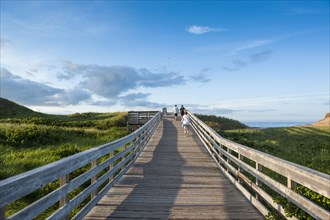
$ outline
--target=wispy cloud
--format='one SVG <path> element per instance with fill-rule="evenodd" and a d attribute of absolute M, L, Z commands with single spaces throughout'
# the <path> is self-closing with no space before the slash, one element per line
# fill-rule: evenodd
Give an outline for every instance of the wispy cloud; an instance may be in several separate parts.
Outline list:
<path fill-rule="evenodd" d="M 250 61 L 249 63 L 259 63 L 267 61 L 269 59 L 273 53 L 271 50 L 267 50 L 265 51 L 261 51 L 263 52 L 253 54 L 249 57 Z"/>
<path fill-rule="evenodd" d="M 9 40 L 4 38 L 0 38 L 0 48 L 3 48 L 8 46 L 9 45 L 14 44 Z"/>
<path fill-rule="evenodd" d="M 58 79 L 65 80 L 70 80 L 75 83 L 68 89 L 55 88 L 42 83 L 26 79 L 13 74 L 4 68 L 1 68 L 1 96 L 23 104 L 37 106 L 57 106 L 76 105 L 86 103 L 99 106 L 103 105 L 107 106 L 110 104 L 119 104 L 123 106 L 139 106 L 153 108 L 164 106 L 164 103 L 154 103 L 147 101 L 150 94 L 144 93 L 134 93 L 133 91 L 139 88 L 146 88 L 169 87 L 178 85 L 182 85 L 186 83 L 184 77 L 174 72 L 160 72 L 162 73 L 150 72 L 147 68 L 138 69 L 126 66 L 112 66 L 84 65 L 76 64 L 69 61 L 62 61 L 63 69 L 61 73 L 57 75 Z M 35 72 L 39 70 L 31 69 Z"/>
<path fill-rule="evenodd" d="M 270 58 L 273 53 L 271 50 L 268 50 L 264 51 L 250 55 L 247 59 L 247 61 L 241 60 L 234 60 L 232 61 L 232 65 L 228 66 L 224 66 L 223 69 L 229 71 L 237 71 L 248 66 L 248 65 L 252 64 L 265 62 L 270 59 Z"/>
<path fill-rule="evenodd" d="M 25 9 L 20 11 L 19 15 L 7 12 L 5 9 L 1 11 L 6 19 L 5 28 L 11 27 L 15 27 L 16 30 L 26 34 L 31 34 L 46 37 L 50 37 L 83 36 L 92 36 L 105 34 L 109 30 L 111 25 L 106 24 L 107 21 L 98 21 L 94 13 L 89 13 L 89 9 L 82 11 L 75 7 L 74 6 L 75 2 L 68 2 L 64 5 L 59 2 L 54 1 L 42 2 L 35 4 L 34 2 L 26 1 L 22 1 L 19 7 Z M 45 10 L 46 7 L 51 8 L 54 10 Z"/>
<path fill-rule="evenodd" d="M 298 15 L 319 14 L 328 13 L 328 10 L 324 10 L 308 8 L 293 8 L 283 14 L 286 15 Z"/>
<path fill-rule="evenodd" d="M 320 92 L 318 93 L 293 94 L 292 94 L 281 96 L 273 96 L 253 98 L 239 99 L 230 100 L 226 101 L 223 101 L 217 105 L 216 103 L 214 106 L 219 108 L 240 109 L 246 109 L 247 107 L 262 106 L 270 106 L 271 103 L 273 106 L 280 105 L 286 105 L 294 103 L 310 103 L 311 101 L 315 103 L 322 104 L 326 101 L 324 100 L 329 100 L 329 94 L 326 92 Z M 272 111 L 275 109 L 263 109 L 266 111 Z"/>
<path fill-rule="evenodd" d="M 220 28 L 215 28 L 207 26 L 203 26 L 193 25 L 191 26 L 186 28 L 186 31 L 192 34 L 200 35 L 210 32 L 221 32 L 226 31 L 226 29 Z"/>
<path fill-rule="evenodd" d="M 52 87 L 44 84 L 29 80 L 13 74 L 6 69 L 1 67 L 1 96 L 20 103 L 28 105 L 45 106 L 53 106 L 74 105 L 78 104 L 91 98 L 91 93 L 83 89 L 78 88 L 66 90 Z"/>
<path fill-rule="evenodd" d="M 231 50 L 230 54 L 233 55 L 237 54 L 237 53 L 242 51 L 244 50 L 256 48 L 268 45 L 274 42 L 276 40 L 270 39 L 266 40 L 258 40 L 242 43 L 241 43 L 235 47 L 235 48 Z"/>
<path fill-rule="evenodd" d="M 234 60 L 233 59 L 232 64 L 231 66 L 227 66 L 223 67 L 224 70 L 231 71 L 237 71 L 247 66 L 248 64 L 247 62 L 240 60 Z"/>
<path fill-rule="evenodd" d="M 151 88 L 162 87 L 166 87 L 178 85 L 182 85 L 186 83 L 184 77 L 174 72 L 157 73 L 151 72 L 147 68 L 138 69 L 127 66 L 110 66 L 88 65 L 80 65 L 68 62 L 64 62 L 64 69 L 65 75 L 68 79 L 79 75 L 84 79 L 79 84 L 79 86 L 88 90 L 95 94 L 105 98 L 115 98 L 125 92 L 141 87 Z M 63 75 L 58 77 L 63 79 Z"/>
<path fill-rule="evenodd" d="M 124 96 L 120 96 L 119 99 L 120 97 L 119 103 L 120 101 L 121 105 L 129 107 L 140 106 L 146 107 L 152 109 L 160 109 L 165 106 L 167 105 L 163 103 L 156 103 L 147 101 L 148 96 L 150 96 L 150 94 L 142 93 L 131 93 L 131 94 Z"/>
<path fill-rule="evenodd" d="M 190 79 L 197 82 L 202 83 L 206 83 L 212 80 L 207 76 L 207 72 L 208 72 L 212 69 L 208 68 L 205 68 L 201 70 L 200 69 L 199 73 L 192 75 L 189 76 Z"/>

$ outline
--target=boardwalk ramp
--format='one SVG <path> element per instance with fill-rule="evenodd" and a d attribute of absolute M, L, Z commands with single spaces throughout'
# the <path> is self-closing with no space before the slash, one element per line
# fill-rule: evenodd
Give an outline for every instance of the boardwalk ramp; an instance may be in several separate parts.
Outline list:
<path fill-rule="evenodd" d="M 180 122 L 169 118 L 164 118 L 161 122 L 144 150 L 135 163 L 124 175 L 85 217 L 86 220 L 99 219 L 264 219 L 263 215 L 252 205 L 220 171 L 195 133 L 192 130 L 188 137 L 185 137 Z"/>

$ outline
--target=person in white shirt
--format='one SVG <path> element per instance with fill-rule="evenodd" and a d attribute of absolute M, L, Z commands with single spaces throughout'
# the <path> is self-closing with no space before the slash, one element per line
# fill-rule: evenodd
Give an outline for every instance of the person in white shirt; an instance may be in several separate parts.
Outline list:
<path fill-rule="evenodd" d="M 187 112 L 188 111 L 185 111 L 181 121 L 182 121 L 182 125 L 184 129 L 184 133 L 186 137 L 189 136 L 190 124 L 190 118 Z"/>
<path fill-rule="evenodd" d="M 173 110 L 175 122 L 177 119 L 177 115 L 178 117 L 179 110 L 177 106 L 178 105 L 175 105 Z"/>

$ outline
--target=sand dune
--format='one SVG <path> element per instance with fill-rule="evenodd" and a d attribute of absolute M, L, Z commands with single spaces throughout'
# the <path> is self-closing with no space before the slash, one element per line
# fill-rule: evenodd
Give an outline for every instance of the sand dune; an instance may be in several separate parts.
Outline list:
<path fill-rule="evenodd" d="M 330 126 L 330 113 L 327 113 L 324 119 L 323 119 L 312 124 L 310 125 L 315 126 Z"/>

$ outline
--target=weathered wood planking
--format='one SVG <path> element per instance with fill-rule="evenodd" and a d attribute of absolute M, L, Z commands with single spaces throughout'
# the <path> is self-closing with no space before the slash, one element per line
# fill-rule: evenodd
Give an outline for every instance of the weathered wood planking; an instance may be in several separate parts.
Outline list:
<path fill-rule="evenodd" d="M 260 212 L 241 194 L 229 180 L 225 178 L 211 158 L 194 132 L 190 137 L 184 137 L 183 130 L 179 121 L 174 121 L 170 119 L 165 119 L 160 124 L 144 151 L 133 166 L 123 177 L 107 194 L 88 214 L 84 219 L 114 219 L 118 218 L 123 219 L 180 219 L 264 219 Z"/>
<path fill-rule="evenodd" d="M 129 111 L 128 113 L 127 124 L 129 131 L 134 131 L 138 129 L 140 127 L 145 124 L 159 112 L 160 111 Z"/>
<path fill-rule="evenodd" d="M 330 199 L 330 175 L 284 160 L 243 145 L 233 142 L 222 137 L 216 132 L 193 114 L 188 112 L 191 118 L 192 126 L 194 130 L 222 172 L 245 196 L 259 211 L 265 215 L 269 212 L 269 207 L 271 207 L 283 216 L 287 216 L 282 205 L 273 202 L 274 197 L 262 186 L 267 186 L 278 194 L 297 206 L 304 211 L 316 219 L 330 219 L 330 212 L 309 199 L 296 192 L 294 189 L 298 184 L 308 188 Z M 280 181 L 272 175 L 267 174 L 267 169 L 279 174 L 285 178 L 286 184 Z M 268 207 L 264 206 L 266 202 Z M 254 163 L 256 165 L 250 166 Z M 253 181 L 252 175 L 255 179 Z M 246 175 L 248 172 L 249 176 Z"/>

